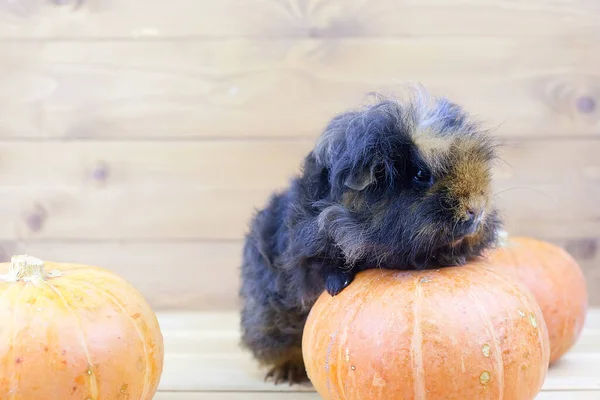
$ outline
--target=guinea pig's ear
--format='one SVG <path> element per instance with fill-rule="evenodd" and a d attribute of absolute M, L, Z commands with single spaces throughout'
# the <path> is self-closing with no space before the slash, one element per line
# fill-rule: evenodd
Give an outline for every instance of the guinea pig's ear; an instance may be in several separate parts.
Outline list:
<path fill-rule="evenodd" d="M 344 182 L 344 185 L 349 188 L 357 191 L 361 191 L 374 182 L 375 182 L 375 173 L 378 163 L 374 162 L 369 168 L 357 168 L 350 170 L 350 171 Z"/>

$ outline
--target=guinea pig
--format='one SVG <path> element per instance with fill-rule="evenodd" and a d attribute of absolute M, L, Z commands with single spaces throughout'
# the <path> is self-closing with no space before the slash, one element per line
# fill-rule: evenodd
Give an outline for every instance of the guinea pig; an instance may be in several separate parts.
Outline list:
<path fill-rule="evenodd" d="M 356 273 L 371 268 L 416 270 L 461 265 L 494 245 L 501 220 L 492 200 L 491 185 L 491 170 L 497 147 L 492 138 L 457 105 L 444 98 L 431 97 L 420 87 L 409 101 L 379 97 L 371 104 L 339 114 L 330 121 L 305 159 L 300 172 L 283 191 L 273 194 L 266 206 L 253 215 L 243 248 L 240 295 L 243 306 L 241 312 L 242 344 L 268 371 L 264 379 L 273 378 L 275 382 L 297 383 L 307 381 L 301 346 L 303 327 L 311 307 L 324 290 L 334 297 L 351 283 Z"/>

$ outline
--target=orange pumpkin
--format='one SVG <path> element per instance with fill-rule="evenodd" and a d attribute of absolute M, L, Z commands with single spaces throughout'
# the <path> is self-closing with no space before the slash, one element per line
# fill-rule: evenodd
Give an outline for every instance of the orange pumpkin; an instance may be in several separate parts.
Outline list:
<path fill-rule="evenodd" d="M 511 273 L 515 273 L 532 292 L 540 305 L 549 333 L 551 353 L 550 358 L 550 363 L 557 361 L 575 344 L 581 333 L 585 322 L 588 303 L 588 298 L 585 278 L 580 267 L 574 259 L 568 252 L 557 246 L 547 242 L 527 237 L 511 237 L 505 236 L 498 248 L 488 254 L 487 258 L 490 263 Z"/>
<path fill-rule="evenodd" d="M 303 335 L 303 353 L 309 378 L 320 395 L 327 400 L 361 399 L 378 400 L 425 399 L 493 399 L 530 400 L 540 391 L 548 369 L 549 342 L 541 311 L 531 293 L 518 280 L 507 277 L 482 264 L 474 263 L 466 266 L 424 271 L 407 271 L 371 270 L 359 273 L 352 284 L 334 298 L 323 292 L 310 312 Z"/>
<path fill-rule="evenodd" d="M 0 399 L 17 398 L 21 400 L 116 399 L 151 400 L 156 392 L 163 366 L 163 339 L 155 314 L 140 294 L 124 280 L 109 271 L 95 267 L 42 261 L 28 256 L 14 256 L 10 263 L 0 263 Z"/>

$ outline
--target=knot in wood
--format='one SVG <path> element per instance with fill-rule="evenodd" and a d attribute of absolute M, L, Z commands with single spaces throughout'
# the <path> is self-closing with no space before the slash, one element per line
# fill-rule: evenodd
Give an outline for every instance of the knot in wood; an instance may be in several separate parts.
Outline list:
<path fill-rule="evenodd" d="M 590 96 L 582 96 L 578 98 L 576 102 L 576 106 L 579 112 L 587 114 L 592 113 L 595 111 L 596 107 L 596 101 L 594 97 Z"/>

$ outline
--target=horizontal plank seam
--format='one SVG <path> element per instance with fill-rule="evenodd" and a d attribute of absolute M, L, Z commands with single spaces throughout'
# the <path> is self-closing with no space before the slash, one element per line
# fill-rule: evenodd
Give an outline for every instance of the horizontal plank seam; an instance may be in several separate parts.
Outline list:
<path fill-rule="evenodd" d="M 107 36 L 103 37 L 83 36 L 74 37 L 64 36 L 12 36 L 8 35 L 0 36 L 0 44 L 5 42 L 18 43 L 42 43 L 65 42 L 98 43 L 129 42 L 133 43 L 156 42 L 224 42 L 244 41 L 279 42 L 283 40 L 291 42 L 296 41 L 300 42 L 321 41 L 360 41 L 364 42 L 375 41 L 416 41 L 424 39 L 440 39 L 446 41 L 457 39 L 471 39 L 479 41 L 481 39 L 515 39 L 530 38 L 542 40 L 579 37 L 592 39 L 597 36 L 597 32 L 581 33 L 583 32 L 551 33 L 544 32 L 536 33 L 513 33 L 508 32 L 493 34 L 487 34 L 474 31 L 468 34 L 458 34 L 442 33 L 438 34 L 428 33 L 388 35 L 328 35 L 316 36 L 287 34 L 283 32 L 272 35 L 172 35 L 148 36 L 138 35 L 124 36 Z"/>
<path fill-rule="evenodd" d="M 199 143 L 217 143 L 221 142 L 226 143 L 234 142 L 241 143 L 266 142 L 276 143 L 289 142 L 314 142 L 317 138 L 319 132 L 318 128 L 314 136 L 220 136 L 170 137 L 136 137 L 117 139 L 114 137 L 63 137 L 59 136 L 51 137 L 25 137 L 21 138 L 13 137 L 0 137 L 0 144 L 5 143 L 57 142 L 64 143 L 124 143 L 133 142 L 162 143 L 166 142 L 181 143 L 188 143 L 192 142 Z M 584 141 L 595 142 L 600 141 L 600 136 L 582 135 L 565 136 L 561 135 L 554 136 L 524 135 L 507 136 L 495 135 L 497 140 L 502 144 L 510 144 L 516 142 L 537 142 L 542 139 L 546 142 L 575 141 Z"/>
<path fill-rule="evenodd" d="M 116 245 L 123 244 L 127 245 L 132 244 L 239 244 L 243 242 L 244 238 L 159 238 L 139 238 L 131 237 L 122 239 L 116 238 L 73 238 L 47 237 L 45 238 L 29 238 L 25 239 L 21 238 L 0 238 L 0 244 L 14 243 L 27 245 L 32 244 L 112 244 Z"/>
<path fill-rule="evenodd" d="M 73 238 L 48 237 L 44 238 L 29 238 L 25 239 L 19 238 L 0 238 L 0 244 L 4 244 L 11 243 L 29 245 L 41 244 L 48 245 L 57 244 L 55 245 L 66 244 L 79 244 L 83 245 L 92 244 L 130 245 L 159 244 L 240 244 L 244 242 L 244 238 L 167 238 L 139 238 L 131 237 L 122 239 L 116 238 Z M 579 239 L 577 237 L 543 236 L 539 237 L 544 240 L 561 241 L 571 241 Z M 582 236 L 580 239 L 595 239 L 600 240 L 600 237 L 588 236 Z"/>
<path fill-rule="evenodd" d="M 168 136 L 163 137 L 157 136 L 144 137 L 140 136 L 135 136 L 123 139 L 110 136 L 102 137 L 103 136 L 94 137 L 87 136 L 83 137 L 57 136 L 50 137 L 44 136 L 10 137 L 0 137 L 0 143 L 27 143 L 36 142 L 85 143 L 125 143 L 132 142 L 137 143 L 142 142 L 155 143 L 173 142 L 177 143 L 202 142 L 239 142 L 243 143 L 248 142 L 291 142 L 314 141 L 316 136 L 249 136 L 227 136 Z M 593 135 L 589 138 L 595 138 Z M 581 137 L 586 139 L 586 136 Z"/>

